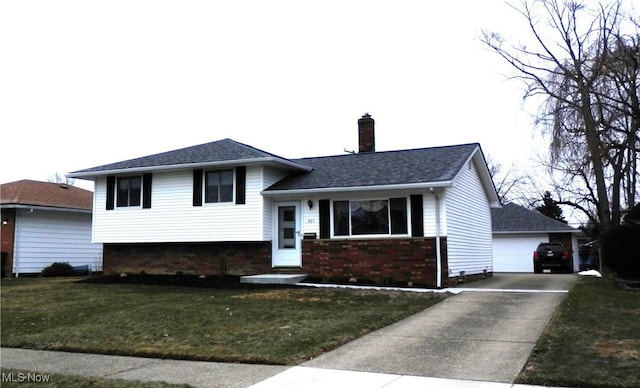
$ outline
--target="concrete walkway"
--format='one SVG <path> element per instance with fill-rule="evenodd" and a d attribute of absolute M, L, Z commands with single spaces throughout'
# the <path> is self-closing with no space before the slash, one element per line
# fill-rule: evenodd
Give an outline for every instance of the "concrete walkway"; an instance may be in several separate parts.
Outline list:
<path fill-rule="evenodd" d="M 296 367 L 198 362 L 80 354 L 3 348 L 0 353 L 2 367 L 35 370 L 46 373 L 81 374 L 89 376 L 102 376 L 147 381 L 162 381 L 187 384 L 199 387 L 327 387 L 390 387 L 395 388 L 418 387 L 513 387 L 515 379 L 523 367 L 539 336 L 576 278 L 572 275 L 497 275 L 493 278 L 469 284 L 451 291 L 464 291 L 422 312 L 358 339 Z"/>
<path fill-rule="evenodd" d="M 129 380 L 164 382 L 176 384 L 186 384 L 196 387 L 244 388 L 278 374 L 290 368 L 282 366 L 224 363 L 175 360 L 166 360 L 151 358 L 116 356 L 8 348 L 0 348 L 0 360 L 2 368 L 10 368 L 49 374 L 49 373 L 114 378 Z"/>

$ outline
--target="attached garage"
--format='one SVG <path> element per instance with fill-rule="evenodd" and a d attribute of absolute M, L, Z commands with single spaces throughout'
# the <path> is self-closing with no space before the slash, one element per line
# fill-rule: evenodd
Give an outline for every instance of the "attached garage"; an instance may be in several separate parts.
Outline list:
<path fill-rule="evenodd" d="M 492 209 L 492 240 L 494 272 L 524 272 L 533 273 L 533 252 L 540 242 L 560 241 L 573 252 L 574 270 L 578 265 L 578 247 L 577 238 L 578 230 L 554 219 L 548 217 L 536 211 L 530 210 L 515 204 L 511 203 L 497 209 Z"/>
<path fill-rule="evenodd" d="M 1 242 L 2 264 L 2 276 L 29 274 L 38 274 L 45 267 L 55 262 L 66 262 L 73 266 L 87 266 L 92 271 L 101 271 L 103 244 L 92 244 L 92 223 L 93 193 L 70 185 L 28 180 L 22 180 L 0 185 L 0 210 L 2 214 Z"/>
<path fill-rule="evenodd" d="M 28 209 L 17 209 L 15 231 L 15 242 L 12 272 L 17 275 L 28 273 L 40 273 L 42 269 L 55 262 L 65 262 L 73 266 L 79 266 L 88 265 L 91 271 L 101 270 L 102 257 L 102 244 L 93 244 L 91 237 L 91 213 L 81 212 L 42 210 L 35 207 Z"/>

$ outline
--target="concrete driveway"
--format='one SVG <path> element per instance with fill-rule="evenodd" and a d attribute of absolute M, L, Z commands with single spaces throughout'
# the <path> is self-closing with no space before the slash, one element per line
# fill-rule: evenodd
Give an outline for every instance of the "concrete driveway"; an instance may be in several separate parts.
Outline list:
<path fill-rule="evenodd" d="M 571 274 L 542 274 L 520 273 L 498 273 L 489 278 L 468 283 L 462 283 L 452 288 L 459 289 L 467 289 L 474 290 L 478 289 L 493 290 L 536 290 L 540 291 L 545 290 L 569 290 L 575 281 L 577 275 Z"/>
<path fill-rule="evenodd" d="M 447 298 L 444 302 L 322 355 L 302 365 L 307 367 L 445 378 L 513 383 L 526 362 L 545 326 L 575 280 L 575 275 L 519 274 L 498 274 L 492 278 L 463 285 L 459 294 Z"/>

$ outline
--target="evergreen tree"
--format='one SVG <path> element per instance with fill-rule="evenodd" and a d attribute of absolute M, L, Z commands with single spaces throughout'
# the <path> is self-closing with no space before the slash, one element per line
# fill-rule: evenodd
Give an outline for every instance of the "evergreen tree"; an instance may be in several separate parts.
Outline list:
<path fill-rule="evenodd" d="M 543 204 L 536 207 L 537 211 L 549 217 L 564 223 L 569 223 L 565 219 L 562 213 L 562 209 L 561 209 L 556 201 L 551 197 L 551 193 L 548 191 L 546 191 L 542 199 Z"/>

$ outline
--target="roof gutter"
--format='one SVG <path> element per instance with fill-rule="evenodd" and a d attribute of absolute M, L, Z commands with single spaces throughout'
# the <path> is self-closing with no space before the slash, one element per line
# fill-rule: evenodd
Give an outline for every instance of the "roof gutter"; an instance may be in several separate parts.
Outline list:
<path fill-rule="evenodd" d="M 529 231 L 531 230 L 523 231 L 492 231 L 493 236 L 494 235 L 501 235 L 524 234 L 535 234 L 562 233 L 580 233 L 583 231 L 576 229 L 573 229 L 569 230 L 537 230 Z"/>
<path fill-rule="evenodd" d="M 92 209 L 88 209 L 68 208 L 64 207 L 44 206 L 39 205 L 17 204 L 1 204 L 0 208 L 5 209 L 27 209 L 31 210 L 35 209 L 37 210 L 58 211 L 62 211 L 76 213 L 86 213 L 90 214 L 94 211 Z"/>
<path fill-rule="evenodd" d="M 385 190 L 415 190 L 420 189 L 429 190 L 430 188 L 445 187 L 452 187 L 452 181 L 441 181 L 439 182 L 426 182 L 403 184 L 378 185 L 366 186 L 356 186 L 334 187 L 311 188 L 307 189 L 293 189 L 289 190 L 285 189 L 277 190 L 262 190 L 261 195 L 268 196 L 289 195 L 326 193 L 347 192 L 365 192 Z"/>
<path fill-rule="evenodd" d="M 203 167 L 228 166 L 233 165 L 268 164 L 270 163 L 283 165 L 299 171 L 312 171 L 312 167 L 307 166 L 287 160 L 273 157 L 266 157 L 262 158 L 240 159 L 235 160 L 212 162 L 189 163 L 142 167 L 122 168 L 105 170 L 71 172 L 65 176 L 72 178 L 89 179 L 105 175 L 128 173 L 138 173 L 164 171 L 187 169 L 191 169 Z"/>

